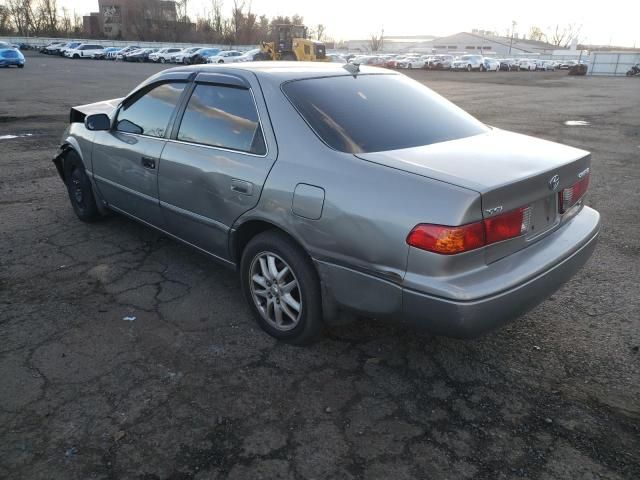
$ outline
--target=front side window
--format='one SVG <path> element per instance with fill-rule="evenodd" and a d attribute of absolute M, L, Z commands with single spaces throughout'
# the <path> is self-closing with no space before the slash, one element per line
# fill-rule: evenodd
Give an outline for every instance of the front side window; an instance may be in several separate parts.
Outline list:
<path fill-rule="evenodd" d="M 262 155 L 266 154 L 266 148 L 254 100 L 249 89 L 225 86 L 198 84 L 195 89 L 186 108 L 178 133 L 178 140 L 187 142 L 219 147 Z"/>
<path fill-rule="evenodd" d="M 186 85 L 186 83 L 165 83 L 155 87 L 141 96 L 125 103 L 119 112 L 116 129 L 121 132 L 132 133 L 156 137 L 164 137 L 172 114 Z"/>
<path fill-rule="evenodd" d="M 331 148 L 348 153 L 360 153 L 409 148 L 472 136 L 486 132 L 488 128 L 470 115 L 421 84 L 402 75 L 390 74 L 343 76 L 298 80 L 285 83 L 282 90 L 317 135 Z"/>

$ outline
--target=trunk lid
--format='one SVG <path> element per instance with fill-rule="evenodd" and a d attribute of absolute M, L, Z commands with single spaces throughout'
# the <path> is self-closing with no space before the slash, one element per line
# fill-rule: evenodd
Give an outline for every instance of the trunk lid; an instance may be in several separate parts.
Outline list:
<path fill-rule="evenodd" d="M 578 175 L 590 166 L 590 153 L 583 150 L 515 133 L 494 129 L 488 133 L 436 144 L 399 150 L 356 154 L 361 159 L 399 169 L 473 190 L 482 195 L 483 216 L 490 216 L 499 207 L 505 212 L 550 196 L 557 196 L 557 192 L 576 183 L 579 179 Z M 556 188 L 551 188 L 550 181 L 557 174 L 559 178 Z"/>
<path fill-rule="evenodd" d="M 583 150 L 523 135 L 492 128 L 488 133 L 441 143 L 393 151 L 355 154 L 360 158 L 476 191 L 481 195 L 482 217 L 486 218 L 530 205 L 530 226 L 523 240 L 516 242 L 520 248 L 559 225 L 561 219 L 558 207 L 558 192 L 577 183 L 590 166 L 590 153 Z M 501 250 L 494 246 L 489 250 L 497 254 L 494 259 L 510 252 L 512 248 Z"/>

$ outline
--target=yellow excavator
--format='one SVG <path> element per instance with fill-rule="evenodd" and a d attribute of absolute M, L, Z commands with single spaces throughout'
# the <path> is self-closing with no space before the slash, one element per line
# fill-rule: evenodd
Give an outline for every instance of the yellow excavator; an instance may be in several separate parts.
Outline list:
<path fill-rule="evenodd" d="M 282 25 L 277 25 L 277 39 L 273 42 L 262 42 L 261 47 L 261 52 L 255 56 L 255 60 L 272 60 L 295 61 L 319 61 L 324 62 L 329 60 L 326 55 L 326 48 L 323 42 L 308 39 L 307 27 L 302 25 L 296 25 L 284 24 Z"/>

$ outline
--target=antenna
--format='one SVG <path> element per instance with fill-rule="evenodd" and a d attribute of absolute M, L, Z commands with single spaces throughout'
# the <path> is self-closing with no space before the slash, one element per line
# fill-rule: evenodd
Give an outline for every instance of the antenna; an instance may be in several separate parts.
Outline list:
<path fill-rule="evenodd" d="M 355 79 L 357 75 L 359 72 L 360 74 L 360 64 L 358 63 L 347 63 L 343 65 L 343 68 L 349 72 Z"/>

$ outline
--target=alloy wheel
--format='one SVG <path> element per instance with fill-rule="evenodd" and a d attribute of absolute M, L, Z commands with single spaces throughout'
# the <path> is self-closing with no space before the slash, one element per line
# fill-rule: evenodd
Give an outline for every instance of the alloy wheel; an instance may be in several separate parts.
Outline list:
<path fill-rule="evenodd" d="M 256 255 L 252 261 L 250 268 L 250 290 L 252 298 L 262 318 L 274 328 L 281 331 L 290 331 L 299 324 L 303 308 L 300 284 L 293 271 L 287 263 L 279 256 L 272 252 L 266 251 Z"/>

